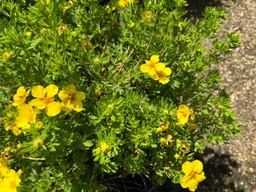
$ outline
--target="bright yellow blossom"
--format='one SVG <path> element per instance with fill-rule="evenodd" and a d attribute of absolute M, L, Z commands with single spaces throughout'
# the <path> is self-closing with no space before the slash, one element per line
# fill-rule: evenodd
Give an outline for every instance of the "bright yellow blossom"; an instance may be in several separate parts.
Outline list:
<path fill-rule="evenodd" d="M 45 1 L 47 5 L 50 4 L 51 0 L 45 0 Z"/>
<path fill-rule="evenodd" d="M 133 4 L 134 2 L 134 0 L 119 0 L 119 6 L 121 7 L 125 7 L 129 4 Z"/>
<path fill-rule="evenodd" d="M 176 114 L 178 121 L 178 125 L 183 125 L 187 123 L 189 119 L 190 114 L 190 110 L 189 107 L 183 104 L 179 105 L 177 112 L 176 110 Z"/>
<path fill-rule="evenodd" d="M 2 158 L 0 158 L 0 170 L 2 167 L 6 167 L 6 163 L 4 159 Z"/>
<path fill-rule="evenodd" d="M 59 97 L 62 101 L 62 109 L 65 110 L 70 110 L 72 109 L 78 112 L 82 111 L 83 107 L 82 100 L 86 99 L 85 98 L 85 94 L 82 92 L 76 91 L 76 89 L 74 85 L 72 84 L 67 86 L 66 85 L 66 90 L 64 90 L 60 91 L 58 95 Z"/>
<path fill-rule="evenodd" d="M 156 74 L 156 70 L 159 71 L 161 71 L 163 68 L 164 70 L 165 64 L 158 62 L 160 61 L 159 56 L 160 55 L 152 55 L 150 58 L 150 60 L 146 60 L 146 63 L 141 65 L 140 70 L 145 73 L 150 73 L 148 74 L 152 75 Z"/>
<path fill-rule="evenodd" d="M 182 188 L 189 188 L 190 191 L 194 191 L 197 189 L 198 183 L 202 182 L 206 177 L 205 176 L 203 170 L 203 166 L 202 162 L 198 160 L 194 160 L 193 162 L 186 161 L 182 166 L 182 170 L 185 174 L 181 180 L 180 185 L 181 183 Z"/>
<path fill-rule="evenodd" d="M 32 96 L 36 98 L 31 101 L 31 105 L 36 107 L 38 109 L 42 109 L 46 108 L 46 114 L 49 116 L 55 116 L 59 114 L 61 109 L 61 104 L 58 102 L 54 102 L 54 97 L 58 92 L 58 88 L 56 85 L 50 84 L 52 85 L 48 85 L 45 89 L 42 85 L 34 86 L 32 89 Z"/>
<path fill-rule="evenodd" d="M 109 151 L 110 150 L 110 146 L 103 141 L 103 142 L 100 143 L 100 148 L 103 153 L 105 153 Z"/>
<path fill-rule="evenodd" d="M 14 101 L 12 105 L 15 106 L 19 106 L 19 105 L 24 103 L 26 99 L 30 92 L 30 90 L 25 90 L 27 89 L 23 86 L 22 86 L 18 88 L 15 95 L 13 97 L 13 101 Z"/>
<path fill-rule="evenodd" d="M 154 79 L 157 80 L 161 83 L 163 84 L 167 84 L 169 81 L 168 75 L 169 76 L 171 74 L 172 70 L 170 68 L 166 67 L 161 71 L 157 71 L 158 79 Z"/>
<path fill-rule="evenodd" d="M 17 127 L 23 128 L 21 129 L 26 129 L 30 128 L 30 124 L 35 124 L 36 122 L 37 111 L 29 104 L 25 104 L 25 103 L 19 106 L 18 107 L 18 116 L 15 121 Z"/>
<path fill-rule="evenodd" d="M 2 176 L 0 180 L 0 189 L 4 189 L 4 192 L 17 192 L 17 187 L 20 186 L 20 182 L 21 182 L 20 176 L 22 172 L 20 169 L 18 172 L 13 171 L 15 170 L 9 169 L 11 170 L 7 170 Z"/>
<path fill-rule="evenodd" d="M 161 122 L 160 124 L 160 128 L 159 126 L 156 130 L 158 133 L 166 130 L 170 127 L 169 126 L 166 122 Z"/>
<path fill-rule="evenodd" d="M 169 82 L 169 78 L 168 77 L 172 72 L 172 70 L 168 67 L 166 67 L 164 63 L 159 62 L 159 56 L 157 55 L 151 55 L 149 62 L 147 59 L 145 64 L 142 64 L 140 68 L 141 72 L 146 73 L 148 73 L 152 79 L 157 80 L 161 83 L 164 84 L 168 83 Z"/>

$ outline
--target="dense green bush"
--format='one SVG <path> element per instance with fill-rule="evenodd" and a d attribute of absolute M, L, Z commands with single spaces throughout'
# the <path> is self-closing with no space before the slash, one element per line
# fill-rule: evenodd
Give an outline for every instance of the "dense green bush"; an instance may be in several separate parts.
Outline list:
<path fill-rule="evenodd" d="M 186 18 L 186 2 L 182 0 L 145 0 L 141 1 L 125 0 L 116 1 L 84 0 L 67 1 L 63 0 L 18 0 L 1 0 L 0 5 L 0 102 L 0 149 L 2 153 L 0 164 L 0 186 L 7 186 L 14 191 L 25 191 L 103 191 L 107 189 L 103 181 L 109 175 L 119 175 L 125 172 L 132 175 L 150 174 L 159 185 L 169 178 L 194 192 L 198 183 L 205 178 L 200 161 L 192 159 L 195 152 L 203 152 L 205 147 L 218 143 L 222 144 L 240 131 L 240 126 L 235 123 L 235 115 L 230 108 L 230 101 L 227 94 L 221 85 L 218 71 L 210 69 L 210 63 L 220 61 L 222 53 L 227 54 L 239 45 L 239 35 L 230 32 L 221 40 L 217 37 L 221 32 L 221 23 L 226 17 L 225 11 L 215 8 L 205 8 L 203 20 L 192 22 Z M 207 50 L 204 44 L 206 40 L 212 43 Z M 13 176 L 4 176 L 11 171 Z M 15 184 L 8 185 L 13 179 Z"/>

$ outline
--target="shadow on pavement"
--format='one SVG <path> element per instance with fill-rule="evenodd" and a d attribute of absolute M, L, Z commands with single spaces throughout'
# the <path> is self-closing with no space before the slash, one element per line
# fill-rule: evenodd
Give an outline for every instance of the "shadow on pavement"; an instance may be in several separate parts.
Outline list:
<path fill-rule="evenodd" d="M 188 13 L 186 14 L 186 18 L 190 18 L 191 20 L 200 19 L 203 17 L 203 13 L 205 8 L 208 7 L 218 7 L 222 8 L 224 6 L 223 3 L 225 1 L 236 1 L 234 0 L 201 0 L 187 0 L 188 5 L 187 7 Z"/>

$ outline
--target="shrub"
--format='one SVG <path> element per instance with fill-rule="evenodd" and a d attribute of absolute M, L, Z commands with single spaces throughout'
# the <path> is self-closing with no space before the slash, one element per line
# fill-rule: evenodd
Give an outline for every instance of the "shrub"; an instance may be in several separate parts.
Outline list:
<path fill-rule="evenodd" d="M 235 114 L 230 108 L 230 101 L 226 92 L 223 88 L 217 71 L 210 68 L 212 62 L 219 62 L 223 54 L 229 54 L 231 50 L 239 45 L 239 35 L 230 32 L 222 39 L 217 38 L 221 31 L 221 23 L 226 17 L 225 11 L 215 8 L 205 8 L 203 19 L 192 22 L 186 17 L 186 2 L 182 0 L 168 0 L 149 1 L 123 0 L 117 1 L 75 0 L 71 1 L 59 0 L 29 0 L 3 0 L 0 4 L 0 46 L 1 102 L 0 106 L 1 126 L 0 133 L 1 137 L 0 144 L 2 155 L 0 167 L 0 186 L 9 182 L 5 172 L 11 169 L 17 182 L 11 186 L 13 191 L 41 191 L 103 191 L 108 189 L 104 178 L 113 175 L 129 174 L 133 176 L 137 175 L 150 174 L 157 183 L 162 184 L 168 178 L 193 191 L 201 181 L 205 178 L 201 162 L 192 158 L 195 152 L 203 153 L 205 147 L 226 142 L 240 131 L 240 125 L 235 123 Z M 205 39 L 212 43 L 209 49 L 204 46 Z"/>

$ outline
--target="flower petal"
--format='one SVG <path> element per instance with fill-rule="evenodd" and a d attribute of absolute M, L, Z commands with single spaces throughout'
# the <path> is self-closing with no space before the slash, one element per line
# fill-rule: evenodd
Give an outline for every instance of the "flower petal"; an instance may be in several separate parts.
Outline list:
<path fill-rule="evenodd" d="M 159 61 L 159 55 L 153 55 L 150 57 L 150 61 L 154 63 L 158 63 Z"/>
<path fill-rule="evenodd" d="M 205 178 L 206 180 L 205 174 L 204 176 L 204 172 L 199 173 L 201 174 L 195 174 L 195 177 L 198 182 L 202 182 Z"/>
<path fill-rule="evenodd" d="M 45 96 L 44 91 L 44 87 L 40 85 L 36 86 L 35 85 L 32 89 L 32 96 L 38 98 L 44 98 Z"/>
<path fill-rule="evenodd" d="M 47 97 L 54 97 L 58 92 L 58 87 L 56 85 L 52 84 L 50 85 L 48 85 L 44 90 L 47 95 Z"/>
<path fill-rule="evenodd" d="M 58 102 L 53 102 L 49 103 L 46 107 L 46 114 L 49 116 L 55 116 L 59 114 L 61 110 L 61 104 Z"/>
<path fill-rule="evenodd" d="M 146 64 L 144 64 L 140 66 L 140 71 L 144 73 L 148 72 L 150 68 L 150 65 Z"/>
<path fill-rule="evenodd" d="M 155 67 L 156 71 L 161 71 L 165 68 L 165 64 L 161 63 L 157 63 L 156 65 L 155 63 Z"/>
<path fill-rule="evenodd" d="M 69 108 L 66 106 L 67 102 L 66 104 L 62 102 L 61 105 L 61 110 L 64 111 L 68 111 L 72 109 L 73 108 Z"/>
<path fill-rule="evenodd" d="M 166 76 L 169 76 L 172 72 L 172 71 L 169 67 L 165 67 L 162 71 Z"/>
<path fill-rule="evenodd" d="M 44 109 L 46 105 L 45 106 L 45 102 L 41 99 L 33 99 L 30 103 L 31 105 L 36 107 L 38 109 Z"/>
<path fill-rule="evenodd" d="M 169 82 L 169 78 L 167 77 L 161 77 L 160 79 L 159 77 L 159 82 L 163 84 L 167 84 Z"/>
<path fill-rule="evenodd" d="M 25 95 L 26 91 L 25 87 L 23 86 L 22 86 L 18 88 L 16 94 L 19 95 Z"/>
<path fill-rule="evenodd" d="M 191 162 L 187 161 L 186 162 L 182 164 L 182 170 L 185 174 L 189 174 L 193 171 L 192 164 Z"/>
<path fill-rule="evenodd" d="M 155 80 L 158 80 L 159 79 L 158 75 L 155 70 L 156 69 L 150 69 L 152 70 L 148 70 L 150 71 L 148 72 L 151 78 Z"/>
<path fill-rule="evenodd" d="M 189 175 L 184 175 L 180 182 L 182 188 L 187 188 L 188 187 L 188 183 L 190 179 Z"/>
<path fill-rule="evenodd" d="M 69 84 L 71 85 L 66 86 L 66 90 L 69 94 L 74 95 L 76 93 L 76 89 L 74 85 L 73 84 Z"/>
<path fill-rule="evenodd" d="M 203 170 L 203 166 L 202 162 L 198 160 L 194 160 L 192 163 L 192 166 L 195 172 L 197 173 L 201 173 Z"/>
<path fill-rule="evenodd" d="M 67 91 L 65 90 L 63 90 L 59 92 L 58 95 L 60 99 L 64 102 L 67 102 L 69 98 L 69 95 Z"/>
<path fill-rule="evenodd" d="M 81 101 L 76 101 L 74 102 L 73 103 L 73 110 L 74 110 L 78 112 L 82 111 L 83 107 L 83 105 Z"/>
<path fill-rule="evenodd" d="M 85 99 L 86 96 L 85 93 L 81 92 L 76 92 L 75 97 L 75 98 L 77 101 L 81 101 Z"/>
<path fill-rule="evenodd" d="M 199 182 L 195 179 L 191 179 L 190 181 L 189 179 L 188 186 L 189 190 L 193 192 L 197 189 L 198 183 Z"/>

